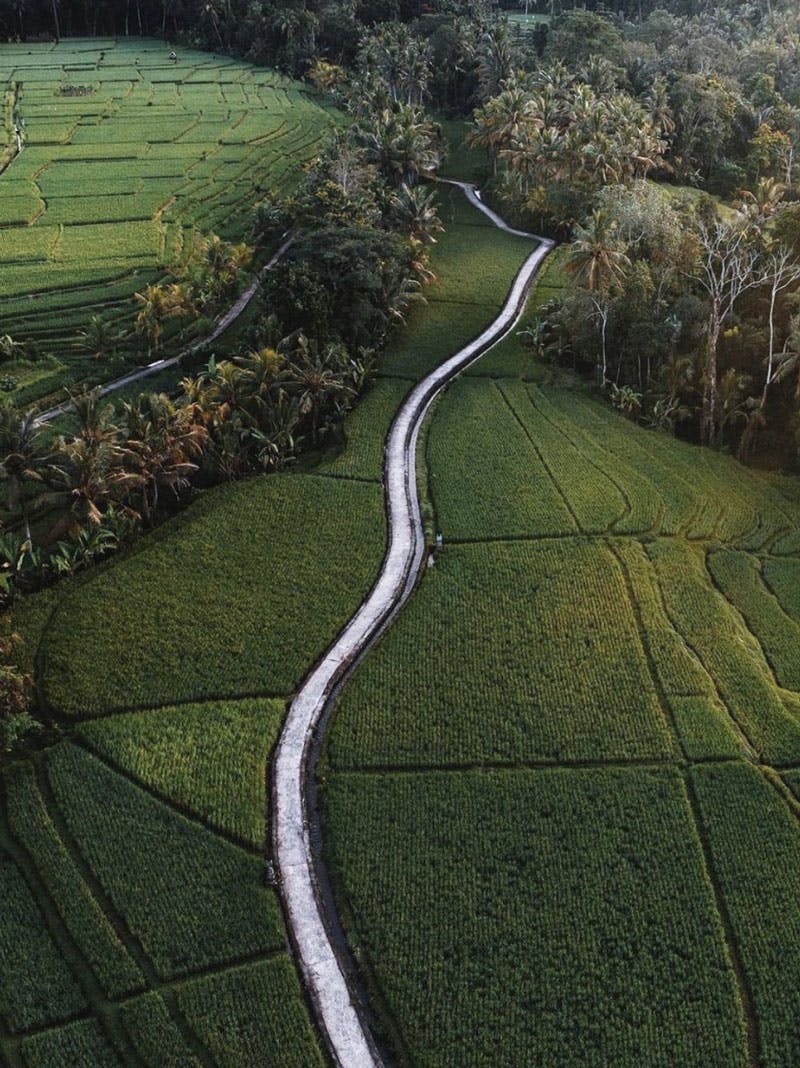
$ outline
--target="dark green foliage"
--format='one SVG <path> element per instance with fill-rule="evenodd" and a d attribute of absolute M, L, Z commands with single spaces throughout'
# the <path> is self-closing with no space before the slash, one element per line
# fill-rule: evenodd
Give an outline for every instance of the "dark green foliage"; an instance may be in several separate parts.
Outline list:
<path fill-rule="evenodd" d="M 720 886 L 753 999 L 758 1025 L 760 1061 L 766 1068 L 787 1068 L 800 1060 L 800 922 L 797 906 L 797 888 L 800 877 L 800 830 L 796 812 L 782 795 L 780 788 L 754 767 L 743 764 L 697 767 L 692 773 L 706 834 L 711 846 L 714 870 Z"/>
<path fill-rule="evenodd" d="M 43 1034 L 24 1039 L 21 1047 L 27 1068 L 118 1068 L 120 1061 L 104 1035 L 98 1021 L 91 1019 L 76 1022 Z"/>
<path fill-rule="evenodd" d="M 69 931 L 109 997 L 117 997 L 142 989 L 145 985 L 143 977 L 85 883 L 50 818 L 38 789 L 33 768 L 29 763 L 18 763 L 9 768 L 5 776 L 6 802 L 11 830 L 28 851 Z"/>
<path fill-rule="evenodd" d="M 409 280 L 409 253 L 399 236 L 365 227 L 341 226 L 319 229 L 298 238 L 280 263 L 264 282 L 265 307 L 276 315 L 285 334 L 301 328 L 316 340 L 339 337 L 352 348 L 378 346 L 392 325 L 406 310 L 418 293 Z"/>
<path fill-rule="evenodd" d="M 176 1024 L 170 1015 L 161 995 L 153 991 L 120 1007 L 120 1015 L 123 1025 L 147 1068 L 200 1068 L 199 1062 L 188 1048 Z"/>
<path fill-rule="evenodd" d="M 379 775 L 357 773 L 333 775 L 326 791 L 332 853 L 353 943 L 374 969 L 386 1015 L 400 1026 L 408 1062 L 421 1067 L 517 1066 L 535 1051 L 535 1062 L 553 1068 L 709 1066 L 744 1067 L 746 1060 L 744 1031 L 723 936 L 680 776 L 674 772 L 596 769 Z"/>
<path fill-rule="evenodd" d="M 235 969 L 220 975 L 195 981 L 180 989 L 178 1001 L 188 1020 L 221 1068 L 259 1068 L 266 1064 L 276 1068 L 321 1068 L 324 1063 L 307 1016 L 296 974 L 289 957 L 281 955 L 271 960 Z"/>
<path fill-rule="evenodd" d="M 113 904 L 146 951 L 160 976 L 169 978 L 281 946 L 284 941 L 275 897 L 262 886 L 261 861 L 206 831 L 160 803 L 77 746 L 64 744 L 49 752 L 48 771 L 55 797 L 73 836 Z"/>

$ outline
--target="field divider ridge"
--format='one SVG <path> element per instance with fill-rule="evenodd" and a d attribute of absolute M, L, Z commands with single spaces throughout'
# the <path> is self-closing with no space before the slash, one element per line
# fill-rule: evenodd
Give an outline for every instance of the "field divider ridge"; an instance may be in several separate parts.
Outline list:
<path fill-rule="evenodd" d="M 409 394 L 391 423 L 385 447 L 384 476 L 389 541 L 379 575 L 365 601 L 301 683 L 290 706 L 274 756 L 271 775 L 273 859 L 277 867 L 279 890 L 288 930 L 317 1022 L 335 1064 L 342 1068 L 380 1068 L 385 1063 L 362 1016 L 344 959 L 348 948 L 330 932 L 339 923 L 329 898 L 319 890 L 324 871 L 312 844 L 308 781 L 313 778 L 317 740 L 340 688 L 407 601 L 424 566 L 426 549 L 415 461 L 420 430 L 432 403 L 449 382 L 513 329 L 523 313 L 532 281 L 555 243 L 509 227 L 499 215 L 484 205 L 474 184 L 452 180 L 472 204 L 504 232 L 536 241 L 537 246 L 517 273 L 505 303 L 494 321 L 468 344 L 421 380 Z"/>

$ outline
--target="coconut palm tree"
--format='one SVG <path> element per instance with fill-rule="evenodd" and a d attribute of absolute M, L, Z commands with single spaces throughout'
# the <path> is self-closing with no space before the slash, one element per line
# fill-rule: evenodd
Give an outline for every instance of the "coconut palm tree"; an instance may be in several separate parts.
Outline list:
<path fill-rule="evenodd" d="M 597 209 L 583 226 L 578 227 L 565 261 L 565 270 L 574 277 L 579 284 L 592 293 L 607 292 L 622 282 L 630 262 L 623 243 L 619 238 L 617 225 L 607 212 Z"/>
<path fill-rule="evenodd" d="M 52 464 L 52 451 L 45 445 L 42 433 L 31 413 L 20 415 L 9 401 L 0 402 L 0 479 L 4 483 L 6 507 L 11 515 L 21 515 L 24 527 L 26 545 L 31 543 L 29 489 L 43 486 Z"/>
<path fill-rule="evenodd" d="M 165 394 L 142 394 L 134 401 L 123 405 L 126 433 L 124 448 L 124 466 L 138 488 L 142 505 L 142 518 L 149 525 L 157 508 L 161 490 L 168 489 L 176 493 L 189 484 L 190 477 L 197 469 L 196 459 L 201 455 L 207 432 L 201 424 L 193 421 L 188 407 L 174 404 Z"/>

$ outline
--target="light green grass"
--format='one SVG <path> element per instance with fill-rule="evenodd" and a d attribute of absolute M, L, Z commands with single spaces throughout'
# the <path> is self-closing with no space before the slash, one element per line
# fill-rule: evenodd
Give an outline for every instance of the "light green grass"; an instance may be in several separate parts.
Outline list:
<path fill-rule="evenodd" d="M 158 213 L 169 205 L 169 220 L 178 227 L 188 225 L 238 240 L 246 237 L 251 211 L 269 185 L 271 171 L 280 167 L 282 192 L 289 193 L 302 178 L 302 168 L 335 120 L 333 111 L 310 91 L 268 70 L 232 60 L 217 68 L 204 53 L 180 47 L 178 63 L 168 62 L 169 46 L 127 38 L 76 51 L 74 40 L 53 45 L 0 45 L 0 68 L 21 85 L 19 112 L 25 121 L 26 141 L 23 151 L 0 177 L 0 316 L 4 316 L 6 302 L 25 292 L 50 291 L 61 293 L 79 284 L 96 285 L 92 301 L 101 300 L 112 272 L 129 277 L 124 293 L 129 299 L 140 285 L 130 275 L 135 267 L 163 273 L 175 250 L 158 223 Z M 34 320 L 19 325 L 15 336 L 36 338 L 50 313 L 41 308 Z M 238 164 L 237 173 L 220 174 L 220 184 L 209 186 L 207 175 L 226 166 L 226 159 Z M 62 86 L 89 85 L 95 90 L 87 96 L 61 96 Z M 27 404 L 38 394 L 31 384 L 16 399 Z M 72 361 L 78 379 L 87 377 L 88 367 Z M 233 179 L 237 179 L 235 206 L 230 199 Z M 135 308 L 130 299 L 127 319 L 132 320 Z M 222 71 L 227 84 L 214 81 Z"/>
<path fill-rule="evenodd" d="M 178 706 L 140 713 L 131 713 L 82 725 L 79 732 L 97 751 L 130 774 L 187 809 L 191 813 L 256 848 L 264 848 L 267 805 L 266 790 L 266 765 L 284 715 L 283 701 L 253 700 L 247 701 Z"/>

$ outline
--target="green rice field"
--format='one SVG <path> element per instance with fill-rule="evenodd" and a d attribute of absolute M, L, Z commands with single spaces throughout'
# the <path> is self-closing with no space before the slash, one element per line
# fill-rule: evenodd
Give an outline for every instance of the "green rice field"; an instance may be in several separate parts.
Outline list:
<path fill-rule="evenodd" d="M 792 1068 L 800 1057 L 800 907 L 788 888 L 800 881 L 800 515 L 795 480 L 752 472 L 730 458 L 640 428 L 608 408 L 577 382 L 534 361 L 512 336 L 477 362 L 436 404 L 420 456 L 432 521 L 444 543 L 402 616 L 368 657 L 339 699 L 320 770 L 327 856 L 352 950 L 372 994 L 380 1032 L 395 1064 L 413 1066 L 696 1066 Z M 528 315 L 559 292 L 558 253 L 539 277 Z M 411 355 L 422 370 L 425 343 Z M 377 413 L 389 387 L 373 401 Z"/>
<path fill-rule="evenodd" d="M 749 471 L 731 459 L 640 428 L 614 412 L 577 380 L 534 361 L 511 335 L 451 386 L 433 408 L 418 455 L 429 525 L 444 541 L 406 608 L 341 693 L 318 770 L 326 857 L 341 917 L 388 1062 L 403 1068 L 674 1068 L 797 1068 L 800 1052 L 800 497 L 797 479 Z M 432 250 L 437 281 L 392 342 L 374 383 L 345 423 L 344 444 L 301 471 L 219 487 L 118 557 L 18 603 L 11 622 L 24 639 L 24 661 L 60 733 L 50 746 L 0 772 L 0 1063 L 11 1068 L 136 1065 L 148 1068 L 311 1068 L 328 1063 L 303 997 L 274 889 L 263 879 L 270 838 L 269 761 L 291 693 L 373 584 L 385 546 L 381 451 L 391 417 L 414 382 L 490 323 L 530 245 L 499 233 L 443 190 L 444 232 Z M 538 278 L 528 315 L 559 292 L 557 254 Z"/>
<path fill-rule="evenodd" d="M 0 87 L 14 87 L 24 128 L 24 149 L 0 174 L 0 317 L 3 331 L 18 341 L 36 341 L 42 357 L 34 363 L 20 359 L 2 370 L 16 379 L 20 404 L 49 397 L 63 385 L 89 377 L 96 379 L 101 369 L 82 350 L 79 332 L 93 314 L 101 317 L 117 337 L 130 332 L 134 311 L 133 294 L 181 263 L 197 231 L 239 241 L 247 235 L 253 208 L 266 197 L 278 199 L 293 190 L 302 176 L 302 167 L 331 126 L 332 114 L 307 87 L 269 69 L 258 68 L 224 57 L 177 47 L 177 60 L 169 60 L 170 46 L 153 40 L 71 39 L 60 44 L 0 44 Z M 134 358 L 131 339 L 116 346 L 122 357 Z"/>

